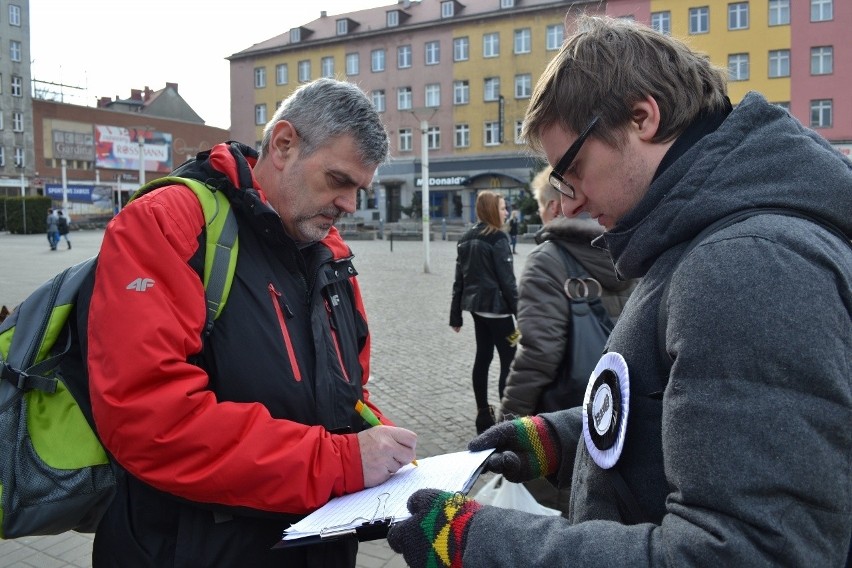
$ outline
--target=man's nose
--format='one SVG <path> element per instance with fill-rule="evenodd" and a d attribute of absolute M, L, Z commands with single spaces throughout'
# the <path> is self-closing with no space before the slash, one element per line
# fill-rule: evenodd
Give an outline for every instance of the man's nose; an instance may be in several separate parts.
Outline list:
<path fill-rule="evenodd" d="M 356 199 L 358 191 L 358 188 L 353 188 L 342 193 L 335 199 L 334 203 L 336 207 L 347 213 L 351 214 L 356 211 Z"/>

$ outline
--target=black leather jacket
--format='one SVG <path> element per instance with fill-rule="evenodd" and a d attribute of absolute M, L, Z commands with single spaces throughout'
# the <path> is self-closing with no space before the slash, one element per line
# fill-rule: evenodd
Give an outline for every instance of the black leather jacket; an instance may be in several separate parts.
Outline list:
<path fill-rule="evenodd" d="M 518 295 L 512 255 L 508 236 L 502 230 L 483 235 L 484 224 L 478 222 L 458 242 L 455 280 L 453 286 L 450 319 L 450 327 L 462 327 L 462 311 L 504 314 L 517 314 Z"/>

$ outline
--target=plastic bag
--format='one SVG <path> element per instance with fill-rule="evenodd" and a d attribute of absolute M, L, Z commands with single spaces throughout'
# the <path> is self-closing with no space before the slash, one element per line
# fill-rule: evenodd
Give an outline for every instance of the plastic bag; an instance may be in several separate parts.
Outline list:
<path fill-rule="evenodd" d="M 509 482 L 501 475 L 495 475 L 492 479 L 479 489 L 473 497 L 478 503 L 527 512 L 532 514 L 557 516 L 562 513 L 558 510 L 549 508 L 538 503 L 529 491 L 521 484 Z"/>

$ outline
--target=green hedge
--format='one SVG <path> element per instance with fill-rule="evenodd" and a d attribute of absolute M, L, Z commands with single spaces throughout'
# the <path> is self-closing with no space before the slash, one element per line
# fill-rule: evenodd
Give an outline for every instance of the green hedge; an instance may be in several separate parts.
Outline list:
<path fill-rule="evenodd" d="M 26 234 L 46 233 L 46 219 L 48 210 L 53 206 L 50 198 L 41 196 L 13 197 L 6 197 L 0 196 L 0 230 L 16 234 L 24 234 L 23 211 L 26 210 Z"/>

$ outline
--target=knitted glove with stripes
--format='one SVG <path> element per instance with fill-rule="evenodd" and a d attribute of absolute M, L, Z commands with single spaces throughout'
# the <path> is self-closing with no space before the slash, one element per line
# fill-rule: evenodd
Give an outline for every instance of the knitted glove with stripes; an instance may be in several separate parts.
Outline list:
<path fill-rule="evenodd" d="M 558 439 L 552 426 L 545 420 L 537 415 L 498 423 L 471 441 L 468 446 L 471 451 L 478 451 L 493 448 L 497 450 L 486 460 L 486 470 L 501 474 L 509 481 L 518 483 L 557 473 L 561 453 Z"/>
<path fill-rule="evenodd" d="M 406 520 L 392 526 L 387 537 L 388 542 L 393 550 L 402 554 L 407 565 L 413 568 L 463 568 L 462 562 L 468 529 L 476 513 L 482 506 L 459 493 L 453 493 L 431 489 L 423 489 L 415 492 L 408 500 L 408 508 L 412 516 Z"/>

